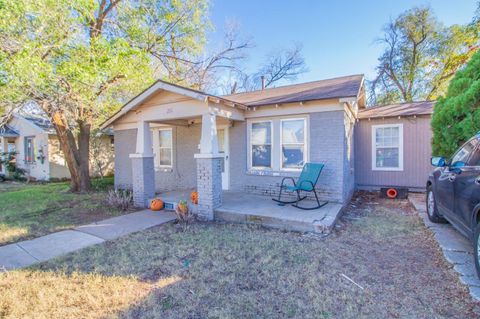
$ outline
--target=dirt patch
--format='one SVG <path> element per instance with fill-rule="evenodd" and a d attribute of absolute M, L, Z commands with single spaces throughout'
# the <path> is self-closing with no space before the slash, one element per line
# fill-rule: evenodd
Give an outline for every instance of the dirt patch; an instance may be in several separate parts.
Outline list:
<path fill-rule="evenodd" d="M 449 265 L 444 261 L 430 232 L 424 226 L 407 201 L 390 201 L 379 199 L 373 194 L 361 193 L 355 197 L 335 231 L 329 236 L 322 239 L 308 235 L 264 229 L 256 226 L 209 223 L 194 223 L 185 232 L 180 225 L 169 224 L 77 252 L 39 266 L 30 271 L 67 274 L 96 274 L 106 277 L 134 278 L 151 286 L 158 282 L 169 282 L 148 291 L 146 297 L 131 303 L 128 307 L 115 313 L 122 318 L 158 317 L 165 318 L 453 318 L 474 318 L 480 315 L 480 304 L 473 302 L 464 286 L 460 284 Z M 71 306 L 82 308 L 85 316 L 95 317 L 95 313 L 80 304 Z M 91 292 L 77 288 L 76 293 L 88 297 Z M 42 295 L 39 287 L 35 298 Z M 14 307 L 23 306 L 19 300 Z M 9 289 L 17 289 L 14 283 Z M 68 297 L 59 295 L 60 299 Z"/>

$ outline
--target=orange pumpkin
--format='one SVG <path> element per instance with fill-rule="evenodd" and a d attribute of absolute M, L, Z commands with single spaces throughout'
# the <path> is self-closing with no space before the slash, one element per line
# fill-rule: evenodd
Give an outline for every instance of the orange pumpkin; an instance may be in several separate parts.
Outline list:
<path fill-rule="evenodd" d="M 164 202 L 160 199 L 153 199 L 150 203 L 150 209 L 153 211 L 159 211 L 163 209 L 164 207 Z"/>
<path fill-rule="evenodd" d="M 196 191 L 192 191 L 190 196 L 191 200 L 192 203 L 194 204 L 198 204 L 198 192 Z"/>

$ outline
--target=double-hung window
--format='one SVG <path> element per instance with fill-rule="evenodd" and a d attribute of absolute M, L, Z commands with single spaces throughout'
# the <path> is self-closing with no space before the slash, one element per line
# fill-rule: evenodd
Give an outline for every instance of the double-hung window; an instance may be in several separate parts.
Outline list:
<path fill-rule="evenodd" d="M 25 156 L 24 158 L 25 162 L 29 163 L 33 163 L 35 160 L 34 155 L 34 137 L 25 137 L 24 142 L 24 148 Z"/>
<path fill-rule="evenodd" d="M 372 126 L 372 170 L 378 170 L 403 171 L 403 124 L 392 124 L 390 125 L 376 125 Z"/>
<path fill-rule="evenodd" d="M 173 159 L 173 155 L 172 144 L 173 146 L 172 137 L 172 130 L 171 128 L 168 128 L 164 129 L 159 129 L 159 163 L 160 167 L 172 167 Z"/>
<path fill-rule="evenodd" d="M 297 119 L 281 119 L 281 168 L 286 169 L 301 169 L 306 161 L 305 142 L 305 134 L 306 120 L 302 117 Z"/>
<path fill-rule="evenodd" d="M 251 150 L 250 148 L 251 156 L 251 168 L 271 168 L 272 164 L 272 121 L 264 121 L 262 122 L 255 122 L 251 124 L 251 133 L 250 138 Z"/>

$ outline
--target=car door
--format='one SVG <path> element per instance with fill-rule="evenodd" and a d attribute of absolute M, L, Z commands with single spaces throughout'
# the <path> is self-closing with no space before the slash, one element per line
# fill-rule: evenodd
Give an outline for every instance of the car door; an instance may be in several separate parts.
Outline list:
<path fill-rule="evenodd" d="M 471 140 L 462 146 L 453 156 L 449 162 L 449 165 L 441 169 L 435 184 L 436 198 L 437 206 L 441 214 L 452 221 L 458 221 L 459 216 L 454 213 L 455 209 L 454 192 L 455 181 L 461 171 L 461 169 L 467 162 L 476 146 Z"/>
<path fill-rule="evenodd" d="M 456 175 L 454 185 L 455 209 L 455 215 L 465 232 L 470 236 L 473 234 L 473 217 L 472 215 L 474 207 L 479 204 L 480 194 L 480 147 L 478 138 L 474 138 L 471 142 L 475 145 L 475 148 L 468 160 L 465 166 L 461 167 Z"/>

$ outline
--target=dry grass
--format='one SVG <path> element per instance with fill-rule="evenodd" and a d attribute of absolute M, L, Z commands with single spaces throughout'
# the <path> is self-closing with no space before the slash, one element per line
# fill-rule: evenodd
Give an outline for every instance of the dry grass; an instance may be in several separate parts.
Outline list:
<path fill-rule="evenodd" d="M 443 259 L 431 234 L 422 224 L 406 202 L 387 202 L 365 195 L 356 199 L 333 234 L 324 239 L 303 235 L 262 229 L 255 226 L 193 223 L 184 233 L 182 226 L 169 224 L 90 248 L 41 265 L 29 271 L 14 271 L 10 276 L 18 276 L 20 284 L 12 278 L 8 287 L 0 280 L 0 295 L 16 295 L 1 304 L 0 313 L 9 318 L 15 318 L 17 314 L 42 312 L 45 316 L 67 318 L 81 313 L 80 317 L 113 316 L 123 318 L 396 318 L 472 318 L 480 315 L 479 305 L 471 300 L 467 291 Z M 61 284 L 65 293 L 53 293 L 44 286 L 45 279 L 59 277 Z M 25 275 L 29 278 L 28 297 L 21 297 L 25 288 Z M 93 306 L 79 297 L 85 295 L 99 303 Z M 365 289 L 360 288 L 345 278 L 343 273 Z M 97 286 L 89 276 L 102 279 Z M 107 283 L 118 285 L 113 289 Z M 84 278 L 92 284 L 84 284 Z M 156 285 L 163 281 L 169 284 Z"/>

